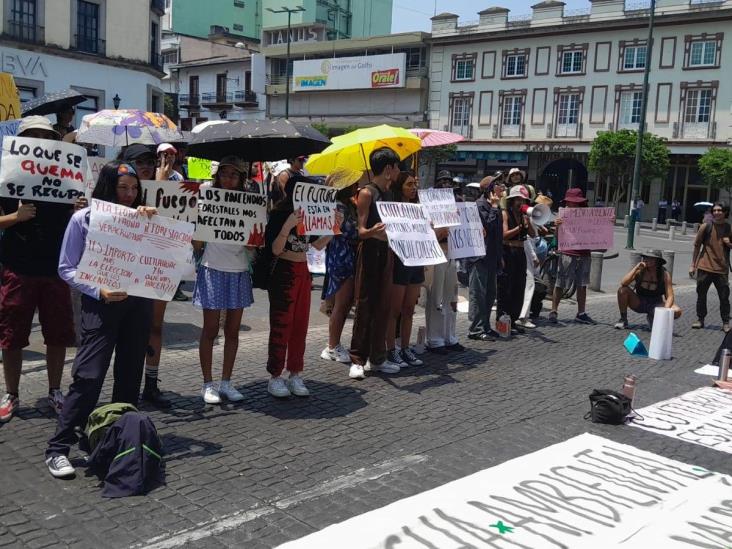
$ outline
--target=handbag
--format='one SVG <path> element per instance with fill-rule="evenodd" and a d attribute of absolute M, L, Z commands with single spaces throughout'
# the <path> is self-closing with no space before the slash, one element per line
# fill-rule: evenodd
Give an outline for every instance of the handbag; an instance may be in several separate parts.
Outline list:
<path fill-rule="evenodd" d="M 599 423 L 615 425 L 619 425 L 625 423 L 627 416 L 632 412 L 632 400 L 622 393 L 612 390 L 607 389 L 601 390 L 594 389 L 589 397 L 590 403 L 590 410 L 583 418 L 590 419 L 594 423 Z"/>

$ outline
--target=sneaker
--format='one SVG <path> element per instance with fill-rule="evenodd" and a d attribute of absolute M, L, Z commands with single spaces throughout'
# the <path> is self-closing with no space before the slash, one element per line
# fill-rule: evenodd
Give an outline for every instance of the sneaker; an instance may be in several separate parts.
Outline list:
<path fill-rule="evenodd" d="M 321 358 L 325 360 L 336 361 L 342 363 L 350 363 L 351 361 L 349 353 L 340 344 L 335 347 L 331 349 L 328 345 L 321 353 Z"/>
<path fill-rule="evenodd" d="M 595 325 L 598 323 L 592 319 L 586 312 L 580 314 L 576 315 L 575 320 L 575 322 L 582 324 L 591 325 Z"/>
<path fill-rule="evenodd" d="M 309 391 L 305 385 L 303 379 L 298 375 L 291 375 L 287 381 L 287 387 L 290 393 L 296 396 L 302 397 L 306 397 L 310 395 Z"/>
<path fill-rule="evenodd" d="M 59 455 L 48 458 L 45 462 L 51 475 L 56 478 L 61 478 L 73 476 L 75 474 L 75 470 L 66 456 L 62 455 Z"/>
<path fill-rule="evenodd" d="M 49 404 L 56 414 L 60 415 L 63 406 L 64 400 L 64 395 L 60 389 L 53 389 L 49 391 L 48 400 Z"/>
<path fill-rule="evenodd" d="M 387 362 L 399 365 L 401 367 L 407 366 L 407 363 L 403 360 L 401 355 L 399 351 L 395 349 L 387 351 Z"/>
<path fill-rule="evenodd" d="M 455 343 L 450 345 L 448 345 L 445 347 L 448 351 L 455 352 L 460 352 L 465 351 L 465 347 L 461 344 L 458 342 Z"/>
<path fill-rule="evenodd" d="M 558 323 L 558 313 L 555 311 L 551 311 L 548 316 L 549 323 L 556 324 Z"/>
<path fill-rule="evenodd" d="M 170 401 L 163 396 L 162 391 L 158 388 L 157 383 L 158 382 L 157 378 L 150 378 L 146 377 L 143 391 L 141 397 L 142 400 L 147 402 L 158 408 L 165 409 L 171 408 L 172 405 Z"/>
<path fill-rule="evenodd" d="M 704 328 L 704 321 L 700 319 L 698 319 L 692 323 L 691 328 L 694 329 L 700 329 Z"/>
<path fill-rule="evenodd" d="M 401 356 L 402 360 L 406 365 L 411 366 L 421 366 L 424 364 L 422 360 L 417 357 L 410 348 L 408 348 L 401 351 Z"/>
<path fill-rule="evenodd" d="M 268 390 L 269 394 L 273 396 L 278 398 L 282 398 L 289 397 L 291 393 L 285 380 L 281 377 L 276 377 L 270 379 L 268 383 Z"/>
<path fill-rule="evenodd" d="M 19 397 L 8 393 L 6 393 L 0 402 L 0 422 L 5 422 L 9 421 L 13 416 L 19 407 Z"/>
<path fill-rule="evenodd" d="M 527 329 L 535 329 L 536 325 L 529 320 L 519 318 L 516 322 L 516 326 L 518 326 Z"/>
<path fill-rule="evenodd" d="M 243 400 L 244 396 L 236 389 L 231 385 L 230 381 L 226 380 L 222 380 L 219 386 L 218 391 L 219 396 L 224 398 L 231 402 L 237 402 Z"/>
<path fill-rule="evenodd" d="M 220 404 L 221 400 L 219 392 L 214 385 L 213 382 L 205 383 L 204 384 L 201 394 L 203 399 L 205 403 L 210 404 Z"/>
<path fill-rule="evenodd" d="M 173 297 L 174 302 L 175 301 L 182 302 L 188 302 L 190 298 L 184 294 L 180 287 L 179 287 Z"/>
<path fill-rule="evenodd" d="M 364 379 L 365 377 L 364 366 L 357 364 L 352 364 L 349 370 L 349 378 L 354 379 Z"/>
<path fill-rule="evenodd" d="M 396 364 L 386 361 L 378 365 L 372 365 L 368 360 L 366 364 L 363 368 L 364 372 L 380 372 L 390 374 L 394 374 L 400 372 L 400 366 Z"/>
<path fill-rule="evenodd" d="M 498 339 L 500 338 L 500 335 L 496 330 L 492 329 L 491 329 L 486 332 L 491 338 Z"/>
<path fill-rule="evenodd" d="M 615 323 L 614 328 L 617 329 L 628 329 L 629 325 L 627 319 L 625 318 L 621 318 Z"/>

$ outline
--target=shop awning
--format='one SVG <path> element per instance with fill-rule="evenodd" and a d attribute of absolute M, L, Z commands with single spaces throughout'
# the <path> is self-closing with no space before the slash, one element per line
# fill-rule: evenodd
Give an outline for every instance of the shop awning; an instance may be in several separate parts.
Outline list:
<path fill-rule="evenodd" d="M 528 154 L 524 152 L 500 151 L 472 151 L 458 150 L 455 155 L 455 159 L 460 161 L 469 160 L 480 160 L 499 161 L 517 163 L 528 163 Z"/>

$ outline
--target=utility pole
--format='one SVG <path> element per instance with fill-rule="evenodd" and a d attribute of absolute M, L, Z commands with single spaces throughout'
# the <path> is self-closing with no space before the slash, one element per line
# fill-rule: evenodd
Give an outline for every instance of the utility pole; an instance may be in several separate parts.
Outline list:
<path fill-rule="evenodd" d="M 628 227 L 626 246 L 627 249 L 634 249 L 634 240 L 636 219 L 634 213 L 635 200 L 640 191 L 640 175 L 643 145 L 643 138 L 646 126 L 646 119 L 649 90 L 649 76 L 652 59 L 653 33 L 655 13 L 655 0 L 651 0 L 645 64 L 644 71 L 642 99 L 637 142 L 632 183 L 629 198 L 629 207 L 630 221 Z"/>
<path fill-rule="evenodd" d="M 291 75 L 290 75 L 291 31 L 291 14 L 306 11 L 303 6 L 296 6 L 293 8 L 283 7 L 278 10 L 274 10 L 271 8 L 267 8 L 267 10 L 273 13 L 287 13 L 287 42 L 286 65 L 286 83 L 285 106 L 285 119 L 289 119 L 289 107 L 290 81 Z"/>

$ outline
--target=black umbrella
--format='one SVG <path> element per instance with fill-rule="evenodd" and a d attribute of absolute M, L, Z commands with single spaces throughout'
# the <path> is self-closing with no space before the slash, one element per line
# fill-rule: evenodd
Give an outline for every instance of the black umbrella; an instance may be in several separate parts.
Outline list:
<path fill-rule="evenodd" d="M 60 112 L 84 102 L 86 98 L 84 95 L 72 89 L 65 90 L 44 95 L 41 97 L 27 102 L 22 105 L 22 117 L 33 115 L 46 115 Z"/>
<path fill-rule="evenodd" d="M 262 160 L 263 161 L 283 159 L 320 152 L 330 144 L 328 138 L 308 125 L 296 125 L 287 120 L 256 120 L 254 121 L 238 121 L 208 126 L 198 133 L 194 134 L 188 146 L 187 153 L 191 156 L 219 161 L 225 156 L 234 155 L 248 161 Z"/>

